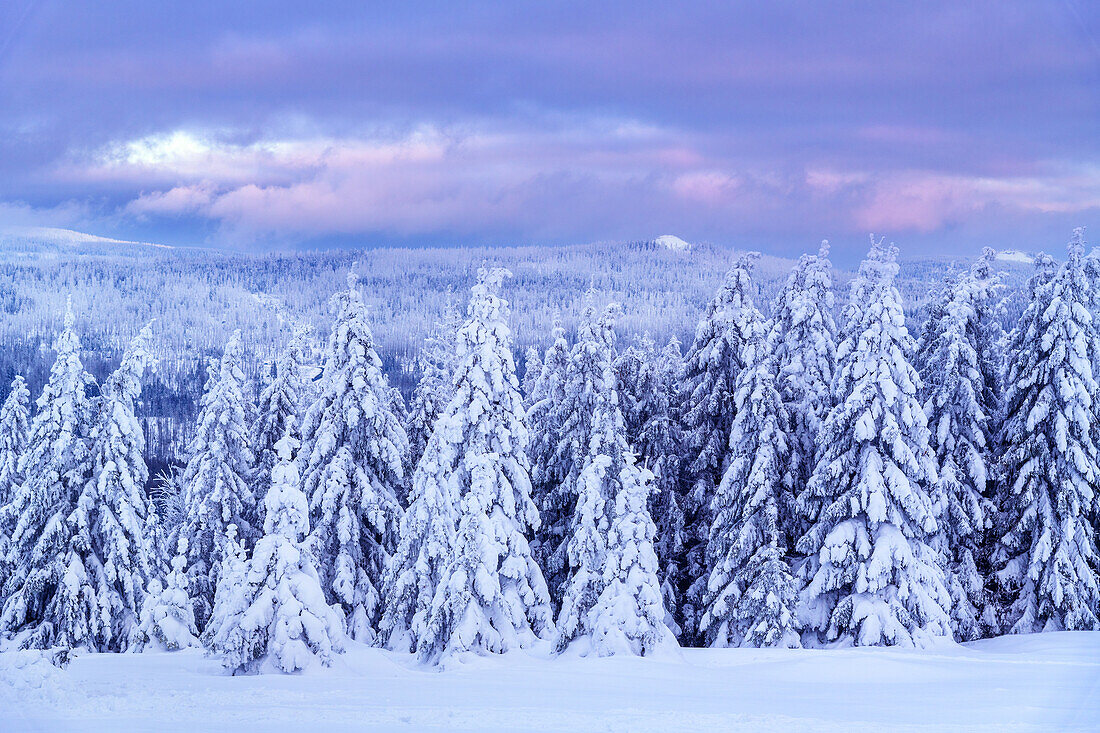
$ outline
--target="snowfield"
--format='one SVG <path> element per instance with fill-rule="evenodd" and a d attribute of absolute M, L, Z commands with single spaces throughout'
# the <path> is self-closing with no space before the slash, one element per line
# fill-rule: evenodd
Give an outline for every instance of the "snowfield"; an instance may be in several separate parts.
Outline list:
<path fill-rule="evenodd" d="M 1064 632 L 996 638 L 960 646 L 946 641 L 932 650 L 869 648 L 825 650 L 686 649 L 665 658 L 548 658 L 542 650 L 466 660 L 440 672 L 418 667 L 408 658 L 355 643 L 330 669 L 317 668 L 300 675 L 227 676 L 217 661 L 196 650 L 168 653 L 80 655 L 63 671 L 50 666 L 38 652 L 0 652 L 0 731 L 237 731 L 258 729 L 295 732 L 456 730 L 467 731 L 813 731 L 930 730 L 1011 731 L 1100 730 L 1100 632 Z"/>

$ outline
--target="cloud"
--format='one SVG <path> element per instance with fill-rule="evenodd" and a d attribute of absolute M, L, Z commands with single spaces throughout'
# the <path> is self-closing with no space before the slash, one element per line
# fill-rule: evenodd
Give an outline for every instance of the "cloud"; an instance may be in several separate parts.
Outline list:
<path fill-rule="evenodd" d="M 534 130 L 420 127 L 402 135 L 267 139 L 237 144 L 213 132 L 175 131 L 111 143 L 86 160 L 68 162 L 57 170 L 58 177 L 139 185 L 158 180 L 172 185 L 143 192 L 123 206 L 124 213 L 142 216 L 203 216 L 235 228 L 306 233 L 351 233 L 370 230 L 392 231 L 405 235 L 449 229 L 471 232 L 482 226 L 493 230 L 548 229 L 546 219 L 561 218 L 560 206 L 570 200 L 575 218 L 581 205 L 591 220 L 614 195 L 611 189 L 668 197 L 669 188 L 681 197 L 713 205 L 737 186 L 733 175 L 696 168 L 704 157 L 667 131 L 620 121 L 600 120 L 573 127 Z M 581 190 L 596 193 L 583 202 L 576 197 Z"/>
<path fill-rule="evenodd" d="M 73 201 L 63 202 L 55 206 L 43 207 L 36 207 L 21 201 L 0 201 L 0 229 L 10 229 L 32 227 L 62 227 L 77 226 L 87 222 L 93 217 L 87 204 Z"/>
<path fill-rule="evenodd" d="M 739 181 L 729 174 L 718 171 L 694 171 L 679 175 L 672 181 L 671 188 L 678 195 L 686 199 L 716 205 L 730 202 L 737 192 Z"/>
<path fill-rule="evenodd" d="M 97 225 L 136 229 L 117 234 L 153 238 L 161 231 L 180 233 L 180 240 L 269 237 L 290 241 L 335 235 L 393 234 L 428 241 L 529 241 L 622 238 L 671 231 L 696 239 L 774 246 L 874 228 L 947 239 L 961 227 L 983 225 L 993 233 L 1018 232 L 1023 221 L 1064 223 L 1095 213 L 1100 114 L 1095 46 L 1087 35 L 1100 25 L 1100 5 L 1077 8 L 1014 2 L 998 14 L 952 2 L 905 3 L 886 0 L 871 7 L 718 3 L 638 8 L 629 4 L 542 3 L 520 12 L 496 2 L 395 4 L 381 9 L 346 0 L 310 5 L 276 0 L 264 14 L 206 0 L 161 7 L 137 0 L 123 0 L 109 12 L 95 4 L 40 6 L 0 59 L 0 197 L 47 210 L 78 200 Z"/>
<path fill-rule="evenodd" d="M 165 191 L 157 191 L 142 194 L 125 205 L 124 209 L 126 213 L 138 216 L 176 216 L 197 214 L 207 210 L 215 199 L 217 189 L 210 183 L 200 183 L 192 185 L 178 186 Z"/>
<path fill-rule="evenodd" d="M 404 238 L 450 236 L 496 242 L 569 241 L 635 238 L 667 230 L 707 239 L 716 231 L 789 240 L 880 231 L 897 234 L 934 232 L 990 211 L 1077 214 L 1100 206 L 1100 179 L 1094 166 L 1040 165 L 1028 176 L 963 175 L 943 170 L 881 170 L 859 167 L 772 165 L 728 153 L 714 137 L 622 119 L 550 117 L 537 124 L 515 125 L 470 121 L 449 126 L 423 124 L 407 130 L 373 129 L 343 136 L 318 134 L 248 137 L 229 129 L 176 129 L 109 143 L 90 153 L 72 156 L 53 170 L 56 179 L 113 185 L 136 192 L 119 203 L 116 218 L 147 222 L 204 220 L 216 226 L 215 242 L 286 241 L 379 233 Z M 888 139 L 912 134 L 891 130 Z"/>
<path fill-rule="evenodd" d="M 873 183 L 867 200 L 854 210 L 854 224 L 869 230 L 926 233 L 963 222 L 981 212 L 993 209 L 1019 214 L 1083 214 L 1100 209 L 1100 176 L 1097 171 L 1064 166 L 1054 166 L 1042 176 L 1011 176 L 999 177 L 945 175 L 928 171 L 906 172 L 885 176 Z"/>

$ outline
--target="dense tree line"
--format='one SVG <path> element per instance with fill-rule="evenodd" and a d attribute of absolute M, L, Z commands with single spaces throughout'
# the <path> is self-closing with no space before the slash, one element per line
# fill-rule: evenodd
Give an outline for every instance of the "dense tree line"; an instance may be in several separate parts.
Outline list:
<path fill-rule="evenodd" d="M 754 253 L 742 256 L 721 282 L 685 351 L 674 333 L 659 345 L 646 335 L 623 347 L 615 327 L 623 309 L 590 289 L 574 335 L 555 322 L 544 350 L 528 349 L 521 383 L 502 267 L 479 269 L 463 316 L 452 308 L 425 340 L 410 408 L 386 374 L 357 277 L 334 296 L 319 372 L 304 365 L 304 330 L 259 374 L 247 370 L 243 334 L 232 331 L 219 358 L 210 361 L 183 468 L 149 496 L 144 424 L 135 413 L 143 381 L 154 368 L 154 323 L 141 330 L 101 385 L 84 365 L 71 303 L 53 349 L 57 357 L 32 411 L 23 378 L 16 376 L 0 411 L 0 633 L 22 647 L 78 647 L 101 651 L 205 645 L 236 672 L 294 671 L 331 660 L 351 638 L 411 653 L 430 665 L 468 654 L 500 653 L 544 640 L 558 653 L 650 655 L 682 645 L 732 646 L 921 645 L 941 635 L 966 640 L 1002 633 L 1100 628 L 1097 544 L 1100 410 L 1097 271 L 1077 230 L 1063 264 L 1038 256 L 1022 314 L 1005 333 L 1007 302 L 992 250 L 939 286 L 917 338 L 910 334 L 898 286 L 897 250 L 874 238 L 836 321 L 829 247 L 800 259 L 766 310 L 757 303 Z"/>
<path fill-rule="evenodd" d="M 646 332 L 659 344 L 673 336 L 690 345 L 694 324 L 728 267 L 729 251 L 703 243 L 686 250 L 670 250 L 655 242 L 605 243 L 559 247 L 392 249 L 253 255 L 154 247 L 50 247 L 48 242 L 16 241 L 0 233 L 0 400 L 16 374 L 22 375 L 32 394 L 38 394 L 47 380 L 51 361 L 50 347 L 60 327 L 67 297 L 72 299 L 84 368 L 101 383 L 113 372 L 132 337 L 151 319 L 158 324 L 153 347 L 159 369 L 146 377 L 135 411 L 146 434 L 145 459 L 154 478 L 184 463 L 197 419 L 208 360 L 219 357 L 232 332 L 241 330 L 244 355 L 240 365 L 257 400 L 290 340 L 299 341 L 303 363 L 319 369 L 328 325 L 328 300 L 353 264 L 362 275 L 362 296 L 375 330 L 375 347 L 391 385 L 401 391 L 413 411 L 412 394 L 426 365 L 418 355 L 424 340 L 437 335 L 448 310 L 461 316 L 463 295 L 480 265 L 504 267 L 515 273 L 508 291 L 517 369 L 525 375 L 539 371 L 526 366 L 527 352 L 538 353 L 548 345 L 550 323 L 559 322 L 565 335 L 574 341 L 586 308 L 585 293 L 590 287 L 623 306 L 614 328 L 626 348 Z M 907 261 L 898 279 L 908 318 L 920 322 L 928 305 L 928 284 L 953 267 L 950 259 L 933 257 Z M 792 261 L 763 255 L 754 266 L 752 287 L 766 316 L 781 290 Z M 998 263 L 1006 273 L 1006 322 L 1014 322 L 1022 310 L 1026 264 L 1009 258 Z M 855 273 L 836 268 L 831 277 L 843 288 Z M 408 435 L 415 447 L 426 431 L 419 429 Z"/>

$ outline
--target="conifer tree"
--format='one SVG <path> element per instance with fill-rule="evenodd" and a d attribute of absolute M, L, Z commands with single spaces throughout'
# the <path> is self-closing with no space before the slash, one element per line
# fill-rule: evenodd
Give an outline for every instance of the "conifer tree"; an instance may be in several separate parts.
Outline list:
<path fill-rule="evenodd" d="M 9 572 L 7 559 L 8 535 L 12 528 L 5 526 L 3 508 L 14 499 L 15 492 L 22 482 L 22 478 L 18 470 L 19 459 L 26 450 L 30 437 L 29 393 L 22 376 L 15 376 L 8 395 L 0 409 L 0 610 L 3 606 L 5 582 Z"/>
<path fill-rule="evenodd" d="M 455 509 L 461 497 L 461 487 L 453 483 L 457 476 L 455 467 L 463 448 L 466 428 L 462 417 L 468 405 L 455 402 L 455 352 L 458 330 L 451 326 L 453 319 L 449 317 L 438 328 L 422 355 L 424 373 L 415 395 L 412 425 L 433 420 L 413 473 L 408 507 L 400 521 L 399 542 L 387 568 L 384 585 L 384 608 L 379 626 L 382 644 L 392 649 L 415 652 L 420 639 L 424 637 L 432 602 L 442 574 L 453 553 L 457 518 Z"/>
<path fill-rule="evenodd" d="M 679 380 L 684 366 L 679 342 L 674 335 L 658 354 L 649 401 L 650 406 L 637 439 L 636 449 L 640 462 L 654 474 L 654 491 L 650 497 L 650 510 L 656 529 L 654 549 L 657 555 L 663 597 L 667 614 L 666 623 L 678 637 L 682 632 L 676 620 L 680 617 L 678 588 L 683 585 L 681 562 L 684 548 L 685 520 L 679 489 L 681 470 L 682 435 L 678 418 Z"/>
<path fill-rule="evenodd" d="M 1092 370 L 1100 360 L 1100 341 L 1091 308 L 1095 286 L 1086 273 L 1083 230 L 1076 229 L 1068 248 L 1068 259 L 1051 277 L 1052 263 L 1044 256 L 1035 259 L 1039 271 L 1032 283 L 1032 299 L 1010 337 L 999 460 L 1004 534 L 993 557 L 1004 598 L 1003 630 L 1012 633 L 1100 628 L 1100 584 L 1097 577 L 1100 559 L 1089 515 L 1095 510 L 1100 469 L 1097 464 L 1096 413 L 1100 393 Z"/>
<path fill-rule="evenodd" d="M 241 571 L 242 583 L 219 590 L 225 599 L 212 621 L 212 648 L 234 674 L 260 672 L 271 669 L 289 674 L 305 669 L 315 662 L 325 665 L 331 664 L 332 655 L 343 650 L 343 620 L 339 611 L 327 604 L 312 558 L 302 544 L 309 530 L 308 507 L 292 457 L 297 444 L 288 427 L 286 434 L 276 445 L 278 461 L 273 470 L 270 490 L 265 498 L 266 506 L 264 532 Z"/>
<path fill-rule="evenodd" d="M 682 379 L 681 418 L 684 446 L 681 508 L 686 516 L 682 557 L 678 563 L 681 575 L 679 622 L 686 642 L 692 642 L 699 627 L 701 597 L 706 584 L 705 551 L 711 520 L 709 508 L 715 490 L 726 470 L 730 436 L 735 413 L 734 399 L 736 378 L 745 367 L 745 347 L 752 339 L 754 330 L 759 328 L 760 315 L 753 302 L 751 270 L 760 253 L 750 252 L 741 256 L 710 303 L 697 327 L 693 343 L 686 356 Z"/>
<path fill-rule="evenodd" d="M 420 640 L 427 635 L 426 624 L 441 577 L 455 550 L 456 508 L 462 487 L 454 484 L 457 474 L 455 468 L 461 454 L 464 435 L 460 412 L 466 405 L 456 405 L 453 398 L 440 417 L 413 475 L 409 506 L 400 520 L 400 540 L 387 568 L 384 585 L 384 611 L 379 625 L 382 644 L 391 649 L 415 652 Z"/>
<path fill-rule="evenodd" d="M 566 546 L 569 576 L 564 585 L 561 607 L 557 620 L 556 651 L 563 651 L 577 639 L 584 639 L 587 646 L 593 630 L 592 610 L 596 604 L 605 585 L 606 544 L 609 527 L 606 496 L 612 489 L 606 485 L 613 471 L 613 455 L 601 455 L 602 437 L 616 437 L 604 435 L 605 430 L 599 430 L 600 437 L 593 437 L 600 444 L 578 478 L 576 489 L 577 496 L 570 535 Z M 597 418 L 599 424 L 607 424 L 613 415 L 604 410 Z M 616 447 L 607 445 L 609 451 Z"/>
<path fill-rule="evenodd" d="M 241 365 L 243 349 L 239 330 L 232 334 L 216 367 L 212 366 L 203 396 L 195 434 L 189 446 L 189 458 L 181 480 L 184 487 L 185 517 L 170 541 L 187 538 L 190 581 L 198 624 L 204 629 L 209 616 L 222 563 L 228 550 L 228 527 L 233 524 L 243 543 L 254 538 L 255 501 L 250 485 L 253 474 L 254 457 L 251 451 L 250 429 L 246 422 L 247 406 L 247 386 Z"/>
<path fill-rule="evenodd" d="M 507 324 L 508 305 L 498 294 L 507 269 L 480 269 L 477 284 L 473 287 L 467 320 L 459 335 L 454 396 L 431 439 L 451 444 L 441 452 L 445 468 L 438 472 L 439 485 L 459 501 L 454 547 L 438 582 L 423 631 L 417 640 L 418 656 L 428 662 L 467 652 L 500 653 L 553 633 L 549 599 L 542 573 L 531 554 L 526 535 L 539 527 L 539 515 L 530 496 L 531 486 L 526 451 L 528 435 L 511 349 L 511 334 Z"/>
<path fill-rule="evenodd" d="M 129 651 L 140 652 L 150 649 L 157 651 L 173 651 L 185 648 L 200 646 L 192 601 L 188 588 L 188 579 L 186 571 L 187 539 L 180 537 L 177 552 L 171 562 L 170 570 L 164 583 L 157 578 L 151 579 L 143 601 L 139 623 L 129 646 Z"/>
<path fill-rule="evenodd" d="M 302 353 L 305 330 L 299 329 L 295 333 L 286 348 L 282 350 L 275 364 L 274 379 L 262 389 L 256 408 L 258 418 L 252 450 L 256 459 L 254 496 L 257 512 L 257 524 L 263 524 L 265 505 L 264 499 L 271 483 L 272 472 L 279 459 L 274 445 L 286 435 L 288 427 L 293 427 L 292 437 L 297 438 L 297 427 L 300 423 L 300 414 L 304 388 L 302 380 Z"/>
<path fill-rule="evenodd" d="M 987 249 L 969 273 L 950 286 L 939 307 L 930 316 L 939 322 L 925 327 L 922 399 L 930 428 L 930 445 L 938 458 L 939 478 L 932 488 L 932 498 L 939 529 L 931 544 L 941 555 L 945 567 L 947 587 L 952 599 L 950 615 L 955 636 L 962 641 L 975 639 L 991 630 L 991 619 L 981 618 L 986 605 L 984 580 L 978 568 L 978 558 L 986 530 L 991 526 L 992 506 L 987 498 L 992 442 L 990 418 L 997 408 L 991 366 L 982 350 L 988 348 L 992 323 L 992 304 L 999 283 L 992 271 L 993 250 Z"/>
<path fill-rule="evenodd" d="M 621 454 L 619 466 L 615 460 L 608 462 L 608 469 L 617 469 L 618 477 L 603 573 L 603 588 L 592 612 L 592 646 L 601 657 L 619 654 L 649 655 L 659 650 L 676 647 L 675 637 L 665 622 L 666 614 L 661 594 L 656 555 L 653 548 L 655 528 L 647 506 L 653 476 L 647 469 L 635 467 L 633 455 L 627 449 Z"/>
<path fill-rule="evenodd" d="M 635 445 L 649 409 L 650 391 L 653 387 L 656 366 L 655 344 L 646 332 L 632 344 L 618 353 L 613 364 L 615 382 L 619 405 L 623 418 L 626 437 L 630 445 Z"/>
<path fill-rule="evenodd" d="M 908 360 L 912 347 L 894 280 L 897 272 L 896 249 L 872 238 L 872 247 L 853 285 L 848 312 L 859 321 L 845 325 L 846 337 L 838 347 L 837 404 L 829 413 L 821 429 L 821 455 L 799 506 L 821 507 L 810 514 L 814 525 L 799 541 L 798 550 L 808 558 L 802 569 L 809 581 L 802 593 L 801 619 L 813 642 L 848 641 L 857 645 L 915 645 L 950 631 L 945 609 L 950 602 L 935 552 L 926 544 L 938 529 L 928 490 L 937 477 L 924 414 L 916 397 L 921 381 Z"/>
<path fill-rule="evenodd" d="M 351 637 L 368 642 L 374 639 L 379 611 L 379 589 L 390 551 L 395 547 L 401 512 L 398 497 L 402 492 L 408 441 L 403 426 L 393 411 L 392 395 L 379 358 L 355 276 L 350 275 L 348 289 L 332 299 L 337 315 L 327 343 L 320 393 L 306 414 L 302 428 L 302 447 L 298 460 L 311 513 L 309 548 L 316 560 L 322 587 L 330 602 L 342 605 Z"/>
<path fill-rule="evenodd" d="M 625 423 L 620 408 L 613 365 L 614 319 L 621 311 L 612 303 L 598 319 L 592 306 L 588 308 L 572 355 L 571 377 L 565 389 L 573 396 L 569 403 L 592 411 L 584 417 L 591 422 L 568 419 L 565 425 L 578 433 L 562 433 L 561 444 L 572 451 L 584 450 L 576 477 L 566 475 L 569 482 L 562 490 L 575 498 L 572 515 L 568 520 L 565 538 L 565 576 L 561 582 L 561 600 L 555 647 L 559 652 L 578 639 L 583 639 L 586 650 L 590 645 L 596 619 L 593 610 L 606 584 L 607 537 L 610 526 L 610 513 L 622 481 L 633 479 L 633 456 L 626 441 Z"/>
<path fill-rule="evenodd" d="M 559 651 L 578 641 L 583 653 L 591 649 L 602 655 L 621 653 L 645 654 L 673 637 L 666 624 L 653 541 L 655 530 L 647 505 L 654 475 L 635 464 L 619 402 L 614 357 L 614 319 L 622 310 L 612 303 L 598 320 L 591 309 L 579 334 L 574 363 L 577 374 L 583 375 L 586 402 L 592 405 L 590 423 L 574 423 L 588 429 L 583 445 L 587 447 L 572 493 L 576 496 L 567 544 L 568 570 L 559 617 L 556 647 Z"/>
<path fill-rule="evenodd" d="M 565 533 L 566 523 L 571 509 L 559 490 L 566 468 L 557 461 L 558 446 L 560 439 L 566 381 L 569 377 L 570 348 L 559 318 L 555 320 L 551 335 L 551 342 L 542 361 L 540 374 L 527 397 L 527 419 L 531 437 L 528 450 L 531 468 L 532 496 L 540 513 L 541 525 L 532 548 L 540 565 L 548 576 L 561 573 L 565 556 L 556 553 L 561 547 Z M 559 600 L 552 595 L 552 602 Z"/>
<path fill-rule="evenodd" d="M 13 498 L 15 491 L 22 481 L 18 469 L 18 461 L 27 448 L 31 434 L 29 404 L 30 393 L 22 376 L 17 375 L 11 384 L 9 393 L 0 409 L 0 507 L 6 506 Z M 4 528 L 0 525 L 0 545 L 2 545 Z M 4 579 L 0 575 L 0 586 Z"/>
<path fill-rule="evenodd" d="M 57 356 L 41 396 L 37 399 L 38 410 L 31 423 L 31 437 L 16 469 L 25 479 L 0 517 L 0 523 L 10 529 L 7 562 L 10 571 L 4 587 L 4 604 L 0 619 L 0 633 L 26 632 L 21 641 L 23 648 L 47 648 L 55 646 L 81 646 L 102 629 L 83 626 L 86 583 L 79 566 L 70 567 L 68 553 L 72 543 L 73 529 L 68 520 L 80 491 L 92 475 L 91 434 L 95 420 L 94 402 L 87 396 L 87 388 L 95 384 L 80 360 L 80 343 L 74 329 L 75 321 L 70 301 L 64 320 L 64 327 L 54 345 Z"/>
<path fill-rule="evenodd" d="M 409 466 L 415 468 L 420 459 L 440 415 L 447 406 L 453 394 L 453 378 L 457 332 L 460 325 L 457 311 L 449 301 L 444 316 L 434 327 L 417 357 L 417 363 L 421 376 L 413 393 L 411 408 L 406 427 L 409 445 Z"/>
<path fill-rule="evenodd" d="M 790 417 L 789 445 L 793 470 L 794 496 L 803 492 L 814 468 L 821 424 L 832 403 L 831 387 L 836 366 L 836 345 L 837 331 L 833 316 L 834 306 L 829 245 L 825 239 L 816 255 L 802 255 L 774 306 L 767 349 L 775 359 L 777 371 L 776 385 Z M 780 525 L 790 543 L 794 544 L 809 527 L 796 513 L 794 507 L 779 505 Z"/>
<path fill-rule="evenodd" d="M 567 584 L 577 568 L 570 549 L 577 524 L 575 508 L 584 503 L 582 475 L 596 455 L 592 451 L 597 418 L 601 410 L 607 413 L 609 401 L 615 400 L 614 415 L 607 414 L 607 420 L 620 423 L 616 429 L 625 446 L 625 433 L 614 380 L 615 336 L 613 325 L 621 310 L 617 304 L 612 304 L 599 316 L 593 302 L 595 295 L 591 290 L 587 296 L 588 301 L 575 343 L 570 352 L 560 401 L 555 404 L 551 423 L 557 426 L 555 450 L 549 464 L 553 469 L 547 473 L 555 479 L 543 499 L 549 516 L 558 525 L 543 533 L 544 568 L 552 598 L 559 608 L 563 607 Z M 604 491 L 604 501 L 610 496 Z"/>
<path fill-rule="evenodd" d="M 135 403 L 141 391 L 143 375 L 156 364 L 150 350 L 152 334 L 150 324 L 136 336 L 123 356 L 120 366 L 103 385 L 98 423 L 93 433 L 91 478 L 83 487 L 68 521 L 72 528 L 73 536 L 66 564 L 79 577 L 85 579 L 80 608 L 73 611 L 84 615 L 78 626 L 91 630 L 93 636 L 83 641 L 83 645 L 98 651 L 123 651 L 126 647 L 136 625 L 147 580 L 157 574 L 158 549 L 152 544 L 153 534 L 150 530 L 151 504 L 144 492 L 149 473 L 143 457 L 145 438 L 140 424 L 135 415 Z"/>
<path fill-rule="evenodd" d="M 409 407 L 400 389 L 394 386 L 390 386 L 388 390 L 389 396 L 388 406 L 393 415 L 398 419 L 400 425 L 403 427 L 409 423 L 410 417 Z M 408 459 L 408 452 L 406 448 L 403 464 L 406 466 L 403 474 L 406 476 L 411 473 L 408 469 L 409 464 Z M 399 489 L 403 492 L 406 488 L 403 480 L 399 484 Z M 403 498 L 402 494 L 399 498 Z"/>
<path fill-rule="evenodd" d="M 774 355 L 762 336 L 745 351 L 753 359 L 738 377 L 735 397 L 736 417 L 732 428 L 729 465 L 712 503 L 713 520 L 707 547 L 709 577 L 700 627 L 709 647 L 744 646 L 800 647 L 796 615 L 797 591 L 793 577 L 784 557 L 786 550 L 779 520 L 781 506 L 788 505 L 795 467 L 792 460 L 789 416 L 776 384 Z"/>
<path fill-rule="evenodd" d="M 666 624 L 678 635 L 682 632 L 676 621 L 678 600 L 677 589 L 681 581 L 678 563 L 683 549 L 684 519 L 679 497 L 680 461 L 682 437 L 676 414 L 679 394 L 679 379 L 684 365 L 679 342 L 674 335 L 660 352 L 648 336 L 643 336 L 616 359 L 616 382 L 624 412 L 627 442 L 635 448 L 638 464 L 650 470 L 654 477 L 649 503 L 650 514 L 656 526 L 655 544 L 663 598 L 667 613 Z"/>
<path fill-rule="evenodd" d="M 201 640 L 206 648 L 213 648 L 216 634 L 221 627 L 215 620 L 224 619 L 233 614 L 240 604 L 241 591 L 246 581 L 248 566 L 248 555 L 246 549 L 239 540 L 238 530 L 235 524 L 229 524 L 226 528 L 224 549 L 217 570 L 217 584 L 215 588 L 214 600 L 207 625 L 202 631 Z"/>
<path fill-rule="evenodd" d="M 524 375 L 521 384 L 521 391 L 525 399 L 525 405 L 533 394 L 542 371 L 542 361 L 538 346 L 529 346 L 525 353 L 524 369 Z"/>

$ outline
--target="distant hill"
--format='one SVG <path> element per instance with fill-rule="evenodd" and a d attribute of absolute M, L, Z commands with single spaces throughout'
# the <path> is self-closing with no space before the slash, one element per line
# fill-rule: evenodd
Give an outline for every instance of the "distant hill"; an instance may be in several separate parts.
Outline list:
<path fill-rule="evenodd" d="M 673 235 L 662 235 L 653 240 L 657 244 L 667 249 L 677 251 L 684 251 L 692 249 L 692 245 L 684 240 Z"/>
<path fill-rule="evenodd" d="M 137 257 L 161 254 L 174 249 L 170 245 L 114 239 L 68 229 L 48 227 L 8 227 L 0 229 L 0 259 L 14 260 L 25 259 L 44 259 L 82 257 L 118 256 Z"/>

